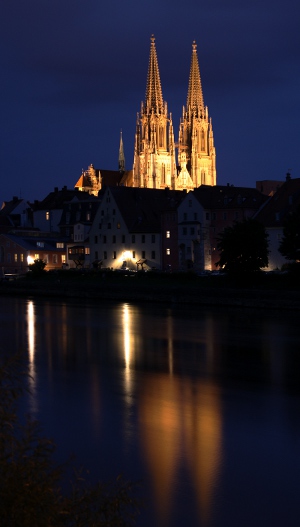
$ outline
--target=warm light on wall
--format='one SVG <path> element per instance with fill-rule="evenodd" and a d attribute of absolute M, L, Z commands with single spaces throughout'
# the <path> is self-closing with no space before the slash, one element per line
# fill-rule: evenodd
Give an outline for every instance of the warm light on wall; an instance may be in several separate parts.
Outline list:
<path fill-rule="evenodd" d="M 127 250 L 125 251 L 123 251 L 122 254 L 121 258 L 124 260 L 129 259 L 131 256 L 131 252 Z"/>

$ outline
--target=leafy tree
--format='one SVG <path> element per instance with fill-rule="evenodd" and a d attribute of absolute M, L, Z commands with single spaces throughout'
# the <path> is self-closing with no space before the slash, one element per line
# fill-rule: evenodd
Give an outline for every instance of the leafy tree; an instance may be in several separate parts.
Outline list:
<path fill-rule="evenodd" d="M 216 265 L 231 273 L 251 273 L 268 266 L 268 236 L 263 225 L 253 219 L 246 219 L 241 222 L 237 222 L 232 226 L 225 228 L 219 237 L 218 246 L 220 253 L 220 259 Z"/>
<path fill-rule="evenodd" d="M 28 265 L 29 269 L 35 274 L 41 274 L 44 272 L 46 265 L 46 263 L 41 259 L 35 259 L 33 263 Z"/>
<path fill-rule="evenodd" d="M 62 491 L 63 479 L 66 475 L 67 464 L 58 467 L 53 460 L 55 447 L 52 441 L 41 436 L 40 426 L 38 422 L 28 418 L 21 417 L 17 402 L 24 391 L 24 377 L 28 374 L 21 366 L 20 358 L 14 357 L 3 362 L 0 367 L 0 527 L 125 527 L 133 524 L 137 511 L 137 501 L 131 496 L 132 485 L 119 479 L 112 484 L 89 485 L 80 473 L 75 475 L 71 482 L 70 491 Z"/>
<path fill-rule="evenodd" d="M 279 252 L 288 260 L 298 262 L 300 261 L 300 207 L 298 207 L 294 213 L 288 215 L 285 220 L 283 230 L 283 237 L 280 244 L 279 248 Z"/>

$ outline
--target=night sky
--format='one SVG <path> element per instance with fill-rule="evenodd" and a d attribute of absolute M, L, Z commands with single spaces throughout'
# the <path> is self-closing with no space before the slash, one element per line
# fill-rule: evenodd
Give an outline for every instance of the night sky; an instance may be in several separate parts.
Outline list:
<path fill-rule="evenodd" d="M 217 183 L 255 187 L 256 180 L 267 179 L 283 180 L 288 169 L 294 178 L 300 177 L 300 0 L 253 0 L 246 2 L 239 0 L 154 0 L 150 2 L 133 0 L 2 0 L 0 8 L 1 112 L 1 185 L 0 202 L 19 196 L 32 200 L 44 198 L 55 187 L 74 186 L 82 171 L 92 163 L 98 168 L 117 170 L 120 132 L 122 128 L 127 170 L 132 168 L 136 116 L 145 93 L 151 34 L 155 36 L 164 99 L 173 115 L 174 133 L 177 141 L 180 115 L 186 102 L 193 39 L 196 40 L 205 103 L 212 118 L 217 158 Z"/>

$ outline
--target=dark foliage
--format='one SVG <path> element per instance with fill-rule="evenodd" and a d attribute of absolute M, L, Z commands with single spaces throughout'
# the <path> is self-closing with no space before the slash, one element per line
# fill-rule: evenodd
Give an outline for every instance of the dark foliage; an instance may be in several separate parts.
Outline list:
<path fill-rule="evenodd" d="M 137 514 L 137 502 L 132 496 L 132 485 L 119 479 L 113 484 L 105 484 L 89 485 L 81 473 L 75 475 L 70 484 L 70 492 L 62 492 L 62 480 L 66 472 L 67 465 L 57 466 L 53 460 L 54 444 L 49 439 L 42 437 L 39 423 L 29 418 L 23 420 L 18 413 L 18 401 L 23 392 L 24 382 L 27 372 L 22 368 L 19 358 L 14 357 L 0 364 L 0 527 L 123 527 L 135 524 L 135 518 Z"/>
<path fill-rule="evenodd" d="M 252 273 L 268 266 L 268 237 L 263 225 L 253 219 L 246 219 L 241 222 L 236 222 L 233 226 L 225 228 L 219 237 L 218 248 L 220 252 L 220 259 L 216 265 L 228 272 L 237 274 Z"/>
<path fill-rule="evenodd" d="M 283 230 L 283 237 L 280 244 L 279 248 L 279 252 L 288 260 L 298 262 L 300 261 L 300 207 L 298 207 L 296 211 L 286 217 Z"/>
<path fill-rule="evenodd" d="M 46 263 L 41 259 L 35 259 L 33 263 L 28 265 L 29 270 L 33 273 L 39 275 L 44 273 L 45 271 Z"/>

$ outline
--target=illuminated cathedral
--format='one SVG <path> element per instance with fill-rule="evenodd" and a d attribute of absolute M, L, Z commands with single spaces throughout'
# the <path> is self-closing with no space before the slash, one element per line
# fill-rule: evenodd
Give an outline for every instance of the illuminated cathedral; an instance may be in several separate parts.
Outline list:
<path fill-rule="evenodd" d="M 161 189 L 168 188 L 175 190 L 192 190 L 202 185 L 216 186 L 216 156 L 212 126 L 207 107 L 204 103 L 196 43 L 192 43 L 192 53 L 186 105 L 183 110 L 179 126 L 178 143 L 175 142 L 172 115 L 168 110 L 167 102 L 163 98 L 157 55 L 154 35 L 151 40 L 145 100 L 141 105 L 140 111 L 137 115 L 134 148 L 133 170 L 126 170 L 122 133 L 120 138 L 119 159 L 118 171 L 97 169 L 91 164 L 87 170 L 83 171 L 75 187 L 95 195 L 105 186 L 124 186 Z"/>
<path fill-rule="evenodd" d="M 141 105 L 141 109 L 137 116 L 134 151 L 133 174 L 132 184 L 136 187 L 153 188 L 159 189 L 168 187 L 175 190 L 191 190 L 203 184 L 212 186 L 216 184 L 216 156 L 211 118 L 209 118 L 208 109 L 204 104 L 196 43 L 193 41 L 190 72 L 186 107 L 184 107 L 180 122 L 178 143 L 175 143 L 172 116 L 168 111 L 168 106 L 163 97 L 154 35 L 151 41 L 145 100 Z M 176 149 L 178 155 L 176 161 Z"/>

